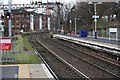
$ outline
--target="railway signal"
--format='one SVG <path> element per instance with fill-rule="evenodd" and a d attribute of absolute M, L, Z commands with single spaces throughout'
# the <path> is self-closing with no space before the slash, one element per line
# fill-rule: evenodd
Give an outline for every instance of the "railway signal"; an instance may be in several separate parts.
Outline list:
<path fill-rule="evenodd" d="M 11 16 L 10 12 L 7 12 L 6 15 L 6 19 L 10 19 L 11 17 Z"/>

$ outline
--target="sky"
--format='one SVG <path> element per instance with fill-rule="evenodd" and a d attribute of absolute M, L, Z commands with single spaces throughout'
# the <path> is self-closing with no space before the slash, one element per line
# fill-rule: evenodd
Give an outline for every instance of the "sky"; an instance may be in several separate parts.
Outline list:
<path fill-rule="evenodd" d="M 93 1 L 97 1 L 101 2 L 106 1 L 104 2 L 109 2 L 114 1 L 112 2 L 118 1 L 120 0 L 48 0 L 50 2 L 54 2 L 58 1 L 67 3 L 70 2 L 81 1 L 85 2 L 83 1 L 87 2 L 86 1 L 88 2 L 91 1 L 89 2 Z M 12 0 L 12 4 L 29 4 L 30 2 L 31 1 L 42 1 L 44 3 L 48 1 L 46 0 L 16 0 Z M 0 2 L 3 1 L 4 1 L 4 4 L 8 4 L 8 0 L 0 0 Z"/>
<path fill-rule="evenodd" d="M 42 0 L 40 0 L 13 0 L 12 0 L 12 4 L 29 4 L 30 2 L 31 1 L 41 1 Z M 48 0 L 48 2 L 54 2 L 58 1 L 63 2 L 73 2 L 77 0 Z M 3 0 L 4 2 L 4 4 L 8 4 L 8 0 Z M 47 2 L 47 0 L 43 0 L 42 1 L 42 2 Z"/>

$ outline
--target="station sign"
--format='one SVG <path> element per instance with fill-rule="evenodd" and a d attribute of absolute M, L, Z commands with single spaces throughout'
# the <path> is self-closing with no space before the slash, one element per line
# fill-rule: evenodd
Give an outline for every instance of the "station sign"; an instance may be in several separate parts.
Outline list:
<path fill-rule="evenodd" d="M 10 38 L 0 38 L 0 50 L 11 50 L 12 48 L 12 39 Z"/>
<path fill-rule="evenodd" d="M 109 28 L 109 32 L 113 32 L 117 33 L 117 28 Z"/>
<path fill-rule="evenodd" d="M 93 15 L 92 18 L 96 18 L 95 19 L 100 17 L 97 15 Z"/>
<path fill-rule="evenodd" d="M 116 41 L 118 41 L 118 35 L 117 28 L 109 28 L 109 42 L 111 39 L 111 33 L 115 33 L 116 35 Z"/>

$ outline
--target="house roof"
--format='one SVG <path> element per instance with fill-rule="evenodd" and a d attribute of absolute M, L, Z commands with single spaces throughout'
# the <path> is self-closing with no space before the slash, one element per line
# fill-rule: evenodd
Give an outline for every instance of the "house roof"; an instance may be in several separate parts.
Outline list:
<path fill-rule="evenodd" d="M 26 10 L 22 8 L 20 9 L 15 9 L 10 12 L 13 14 L 32 14 L 36 16 L 42 15 L 43 16 L 50 16 L 45 14 L 39 13 L 37 13 L 32 10 Z M 8 10 L 4 10 L 5 14 Z"/>
<path fill-rule="evenodd" d="M 20 13 L 25 14 L 31 14 L 29 12 L 21 8 L 22 9 L 17 9 L 11 10 L 11 13 L 14 14 L 22 14 Z M 4 10 L 5 13 L 9 11 L 8 10 Z"/>

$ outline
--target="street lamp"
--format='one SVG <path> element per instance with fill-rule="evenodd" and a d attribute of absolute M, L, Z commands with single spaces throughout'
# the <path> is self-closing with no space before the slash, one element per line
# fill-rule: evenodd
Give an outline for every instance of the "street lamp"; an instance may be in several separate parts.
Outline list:
<path fill-rule="evenodd" d="M 103 4 L 100 2 L 90 2 L 87 4 L 94 4 L 94 12 L 95 12 L 93 16 L 91 17 L 94 18 L 95 28 L 94 35 L 96 40 L 97 38 L 97 18 L 99 18 L 99 16 L 97 14 L 97 9 L 96 8 L 97 4 Z"/>
<path fill-rule="evenodd" d="M 19 28 L 21 32 L 22 28 L 22 8 L 20 11 L 20 28 Z"/>
<path fill-rule="evenodd" d="M 80 20 L 80 18 L 75 18 L 75 36 L 76 34 L 77 29 L 76 25 L 77 19 Z"/>
<path fill-rule="evenodd" d="M 73 6 L 70 10 L 70 34 L 71 36 L 71 32 L 72 24 L 72 11 L 75 11 L 75 5 L 73 5 Z"/>
<path fill-rule="evenodd" d="M 8 22 L 9 32 L 9 37 L 12 37 L 12 32 L 11 21 L 11 17 Z M 8 0 L 9 7 L 8 10 L 9 14 L 10 12 L 10 18 L 11 16 L 11 12 L 12 4 L 12 0 Z"/>

